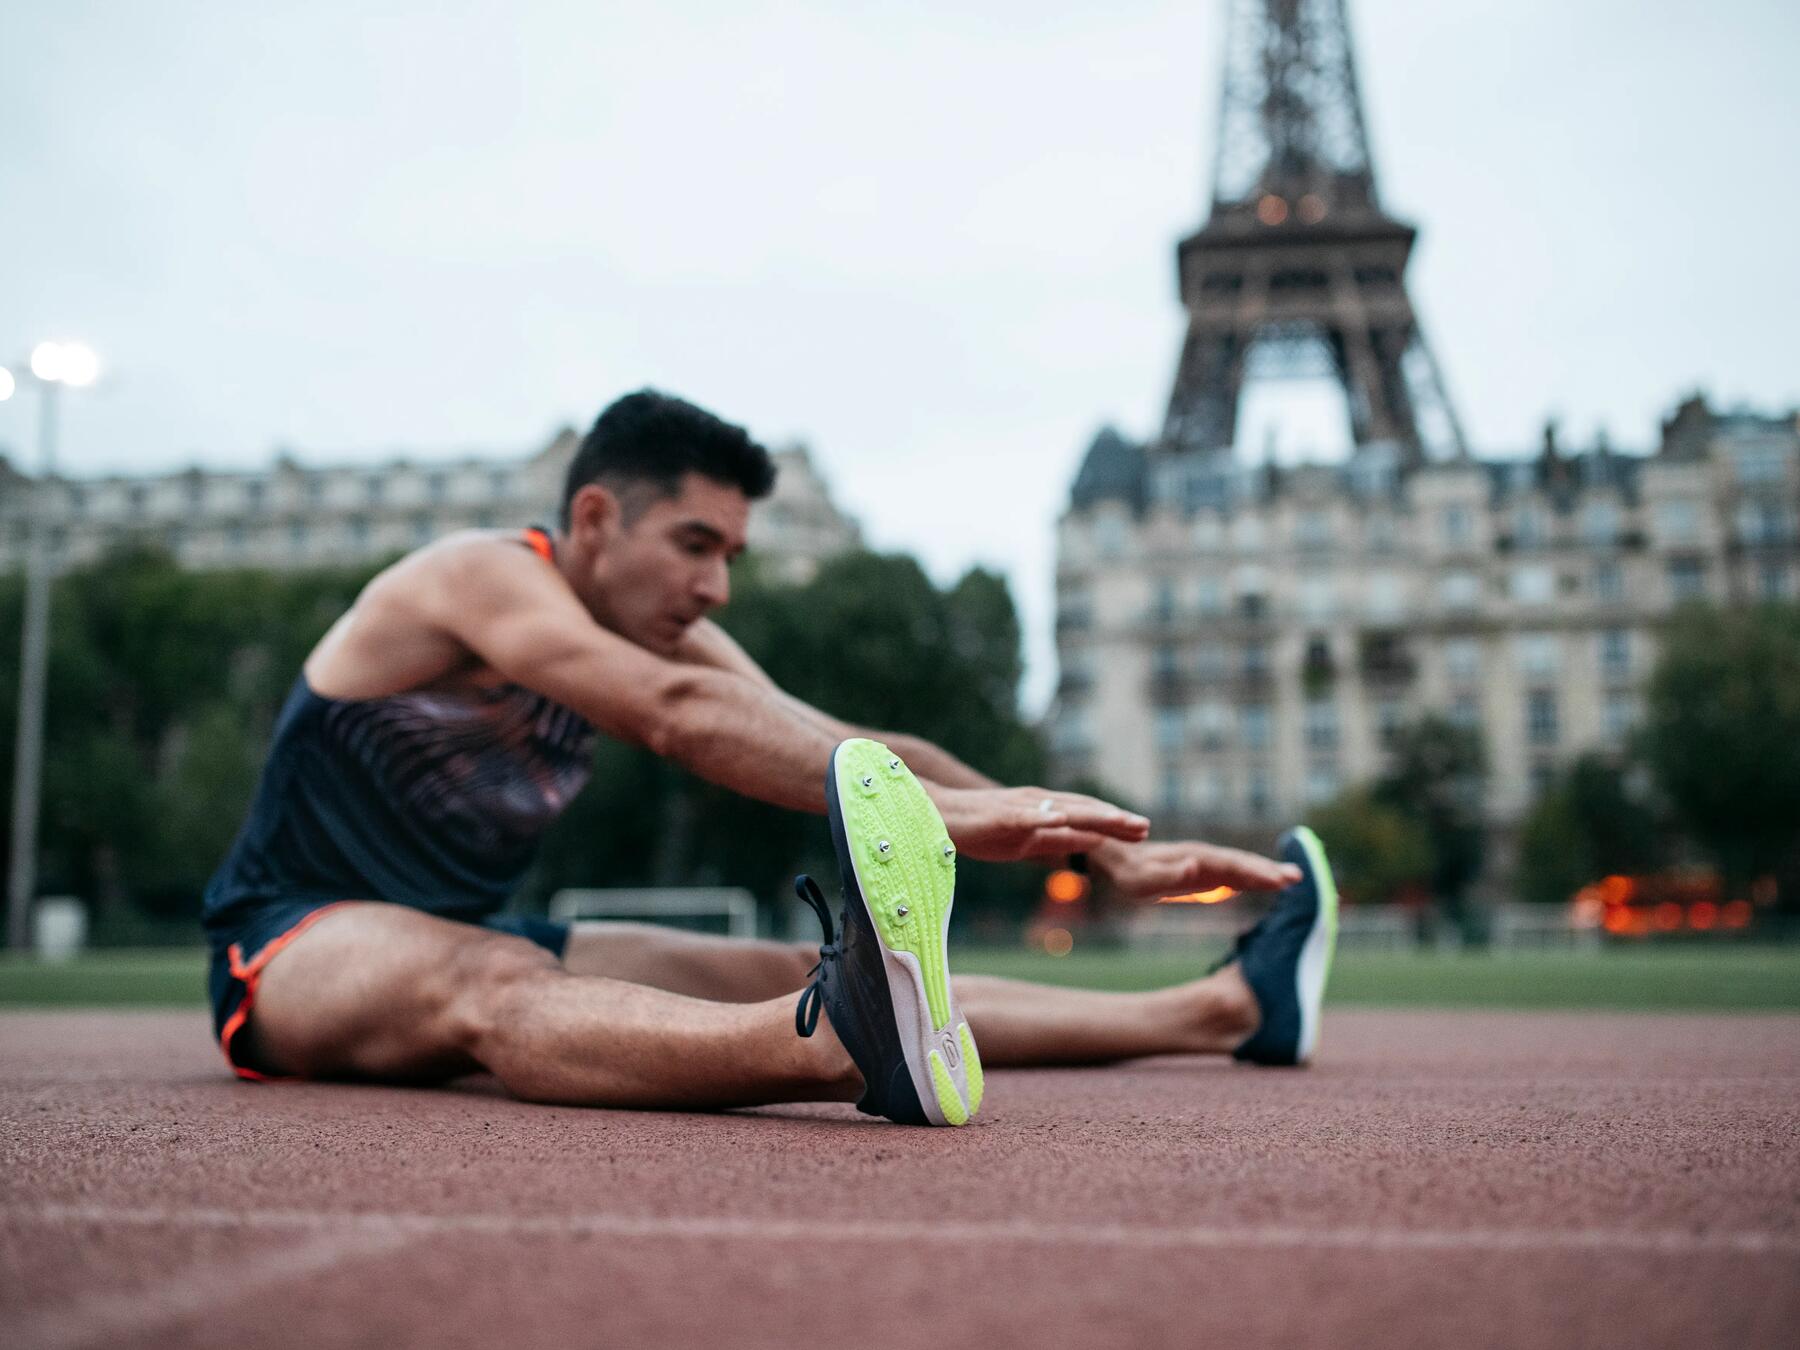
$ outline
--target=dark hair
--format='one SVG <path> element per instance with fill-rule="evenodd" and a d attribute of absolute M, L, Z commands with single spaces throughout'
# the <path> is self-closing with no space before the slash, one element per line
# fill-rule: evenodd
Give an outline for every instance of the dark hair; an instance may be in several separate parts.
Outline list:
<path fill-rule="evenodd" d="M 677 495 L 683 475 L 693 471 L 724 485 L 737 487 L 752 501 L 769 495 L 777 472 L 767 450 L 751 439 L 745 430 L 679 398 L 646 388 L 619 398 L 603 410 L 579 446 L 567 471 L 561 507 L 562 525 L 568 527 L 571 501 L 581 487 L 599 481 L 622 492 L 637 486 L 651 491 L 635 493 L 625 506 L 628 521 L 652 501 Z"/>

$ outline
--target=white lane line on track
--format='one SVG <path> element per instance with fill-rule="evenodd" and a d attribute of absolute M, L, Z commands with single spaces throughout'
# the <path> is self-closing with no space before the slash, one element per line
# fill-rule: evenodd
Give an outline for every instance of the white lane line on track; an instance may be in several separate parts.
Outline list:
<path fill-rule="evenodd" d="M 237 1261 L 210 1262 L 168 1278 L 160 1278 L 133 1292 L 94 1292 L 13 1320 L 5 1332 L 9 1345 L 41 1350 L 78 1350 L 82 1347 L 114 1343 L 124 1335 L 137 1336 L 330 1269 L 350 1259 L 377 1256 L 405 1246 L 420 1235 L 406 1228 L 320 1226 L 317 1233 L 296 1244 Z M 108 1219 L 99 1222 L 126 1224 L 132 1220 Z"/>
<path fill-rule="evenodd" d="M 1030 1246 L 1157 1249 L 1336 1249 L 1402 1251 L 1534 1252 L 1568 1250 L 1681 1255 L 1712 1252 L 1800 1255 L 1800 1232 L 1585 1229 L 1448 1229 L 1168 1226 L 1010 1221 L 879 1222 L 817 1218 L 787 1220 L 755 1217 L 582 1215 L 554 1216 L 449 1215 L 288 1211 L 245 1211 L 49 1205 L 36 1208 L 0 1209 L 0 1222 L 89 1223 L 104 1226 L 172 1227 L 389 1234 L 404 1238 L 431 1236 L 588 1237 L 830 1242 L 1016 1243 Z"/>

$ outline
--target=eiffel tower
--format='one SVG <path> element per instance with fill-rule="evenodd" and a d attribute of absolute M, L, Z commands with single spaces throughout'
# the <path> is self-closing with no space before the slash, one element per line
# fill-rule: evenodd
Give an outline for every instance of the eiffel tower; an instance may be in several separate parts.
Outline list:
<path fill-rule="evenodd" d="M 1226 58 L 1209 218 L 1177 247 L 1180 293 L 1190 319 L 1161 438 L 1161 451 L 1230 457 L 1245 379 L 1323 373 L 1345 391 L 1354 446 L 1391 445 L 1401 466 L 1417 465 L 1430 454 L 1467 455 L 1461 431 L 1403 281 L 1416 230 L 1380 207 L 1343 0 L 1229 0 Z"/>

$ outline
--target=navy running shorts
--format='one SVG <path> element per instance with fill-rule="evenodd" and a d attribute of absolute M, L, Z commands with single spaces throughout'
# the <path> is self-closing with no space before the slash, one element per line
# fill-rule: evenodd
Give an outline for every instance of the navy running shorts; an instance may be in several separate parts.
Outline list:
<path fill-rule="evenodd" d="M 243 1062 L 234 1052 L 233 1041 L 249 1017 L 262 971 L 272 957 L 314 922 L 344 901 L 278 901 L 259 906 L 231 931 L 213 936 L 209 978 L 209 995 L 213 1016 L 213 1029 L 228 1064 L 240 1078 L 266 1082 L 275 1077 Z M 569 926 L 536 916 L 501 914 L 466 920 L 476 926 L 528 939 L 561 959 L 569 938 Z"/>

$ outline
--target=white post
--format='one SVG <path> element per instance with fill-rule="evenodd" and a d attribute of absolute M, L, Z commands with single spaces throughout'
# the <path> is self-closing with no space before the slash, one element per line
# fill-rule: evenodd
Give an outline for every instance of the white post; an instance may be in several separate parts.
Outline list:
<path fill-rule="evenodd" d="M 50 482 L 55 460 L 58 383 L 40 379 L 39 447 L 41 471 L 33 492 L 26 575 L 9 872 L 7 895 L 7 948 L 18 953 L 30 944 L 30 909 L 35 889 L 52 561 L 49 546 Z"/>

